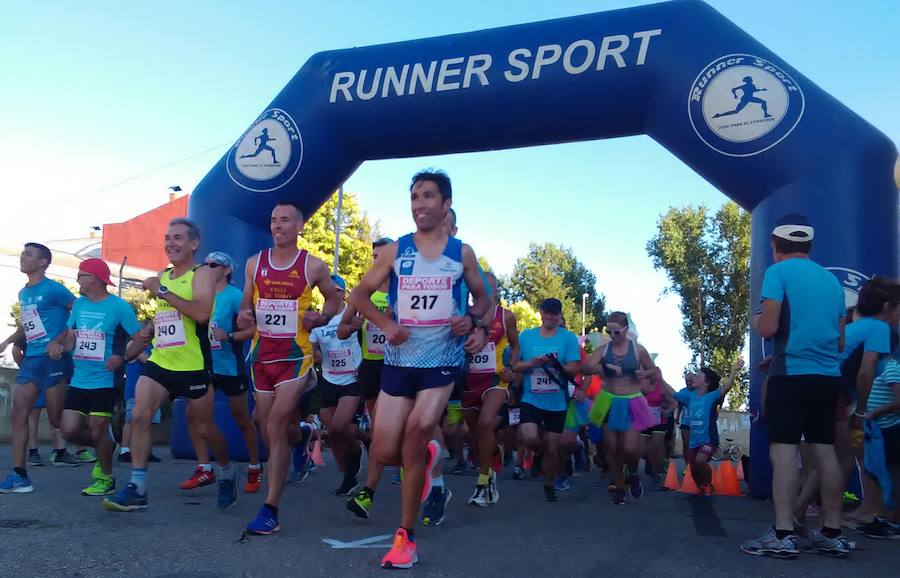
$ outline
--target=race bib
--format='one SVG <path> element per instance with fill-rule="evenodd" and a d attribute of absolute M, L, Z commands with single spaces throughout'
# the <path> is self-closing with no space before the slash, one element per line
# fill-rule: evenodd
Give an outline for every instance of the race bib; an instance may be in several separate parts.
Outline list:
<path fill-rule="evenodd" d="M 510 408 L 508 416 L 509 425 L 511 426 L 520 425 L 520 408 Z"/>
<path fill-rule="evenodd" d="M 472 356 L 472 359 L 469 365 L 469 372 L 480 374 L 492 374 L 496 373 L 496 344 L 492 342 L 488 342 L 480 352 Z"/>
<path fill-rule="evenodd" d="M 214 330 L 217 328 L 217 324 L 213 322 L 209 326 L 208 336 L 210 344 L 210 348 L 213 350 L 221 350 L 222 346 L 221 342 L 215 338 Z"/>
<path fill-rule="evenodd" d="M 97 361 L 103 362 L 105 355 L 105 342 L 106 336 L 103 331 L 93 330 L 76 330 L 76 341 L 73 356 L 74 360 Z"/>
<path fill-rule="evenodd" d="M 339 375 L 354 374 L 356 369 L 353 364 L 353 354 L 350 348 L 327 349 L 326 356 L 326 371 L 331 374 Z"/>
<path fill-rule="evenodd" d="M 372 355 L 384 355 L 384 349 L 386 341 L 386 336 L 378 326 L 368 322 L 366 324 L 366 341 L 365 345 L 367 354 Z"/>
<path fill-rule="evenodd" d="M 448 276 L 421 276 L 401 275 L 399 279 L 398 292 L 398 317 L 401 325 L 410 326 L 436 326 L 449 324 L 452 314 L 453 305 L 452 292 L 452 279 Z"/>
<path fill-rule="evenodd" d="M 180 311 L 175 310 L 158 311 L 154 318 L 154 326 L 155 334 L 154 347 L 161 349 L 185 345 L 186 341 L 184 326 Z"/>
<path fill-rule="evenodd" d="M 278 299 L 259 299 L 256 308 L 256 317 L 259 336 L 274 338 L 294 338 L 298 333 L 298 305 L 296 300 Z"/>
<path fill-rule="evenodd" d="M 21 321 L 27 342 L 31 342 L 47 335 L 44 325 L 38 313 L 37 305 L 33 304 L 22 306 L 20 315 Z"/>
<path fill-rule="evenodd" d="M 542 368 L 532 369 L 531 380 L 531 392 L 537 394 L 545 394 L 557 392 L 559 391 L 559 387 Z"/>

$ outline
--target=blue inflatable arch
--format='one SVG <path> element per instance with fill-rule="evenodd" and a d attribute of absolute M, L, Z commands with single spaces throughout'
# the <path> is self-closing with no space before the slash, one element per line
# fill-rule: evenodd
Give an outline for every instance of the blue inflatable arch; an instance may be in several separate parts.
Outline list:
<path fill-rule="evenodd" d="M 898 265 L 898 195 L 892 172 L 898 152 L 886 137 L 709 6 L 699 1 L 679 1 L 435 38 L 320 53 L 312 57 L 195 189 L 189 210 L 204 232 L 203 251 L 220 248 L 240 260 L 271 243 L 267 217 L 277 199 L 293 199 L 311 214 L 366 160 L 509 148 L 647 134 L 752 214 L 751 299 L 757 304 L 762 274 L 771 261 L 768 236 L 776 219 L 785 213 L 805 213 L 816 228 L 815 260 L 835 270 L 851 297 L 868 274 L 896 274 Z M 752 428 L 752 493 L 762 498 L 770 493 L 765 431 Z M 760 373 L 752 375 L 751 410 L 759 406 Z M 762 341 L 754 334 L 750 342 L 753 365 L 761 357 Z"/>

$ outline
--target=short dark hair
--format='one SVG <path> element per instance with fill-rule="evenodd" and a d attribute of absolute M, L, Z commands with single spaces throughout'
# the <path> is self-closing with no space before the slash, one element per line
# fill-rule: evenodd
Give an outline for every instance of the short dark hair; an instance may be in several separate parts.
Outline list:
<path fill-rule="evenodd" d="M 885 304 L 889 304 L 895 305 L 900 302 L 900 283 L 893 279 L 883 276 L 875 276 L 864 284 L 859 293 L 858 298 L 857 309 L 861 315 L 869 317 L 879 314 L 883 309 Z"/>
<path fill-rule="evenodd" d="M 455 210 L 451 207 L 448 212 L 452 217 L 452 225 L 455 229 L 457 226 L 457 215 Z"/>
<path fill-rule="evenodd" d="M 200 230 L 196 223 L 191 219 L 184 217 L 180 217 L 173 219 L 169 222 L 169 226 L 182 225 L 186 227 L 189 240 L 200 240 Z"/>
<path fill-rule="evenodd" d="M 619 324 L 625 327 L 629 326 L 629 323 L 627 314 L 621 311 L 615 311 L 610 313 L 607 317 L 607 323 L 611 322 Z"/>
<path fill-rule="evenodd" d="M 700 371 L 704 374 L 706 383 L 708 384 L 708 390 L 714 390 L 719 388 L 721 383 L 721 377 L 719 373 L 708 367 L 703 367 Z"/>
<path fill-rule="evenodd" d="M 410 192 L 416 184 L 421 181 L 430 181 L 436 184 L 443 199 L 452 199 L 452 187 L 450 178 L 444 171 L 436 169 L 425 169 L 415 174 L 412 178 L 410 186 Z"/>
<path fill-rule="evenodd" d="M 295 201 L 287 200 L 280 200 L 276 202 L 276 206 L 290 206 L 294 208 L 297 212 L 301 220 L 305 219 L 304 213 L 300 206 Z"/>
<path fill-rule="evenodd" d="M 813 241 L 800 242 L 796 241 L 792 241 L 772 235 L 771 240 L 776 252 L 783 254 L 798 253 L 802 253 L 808 255 L 812 251 Z"/>
<path fill-rule="evenodd" d="M 23 246 L 27 248 L 32 248 L 36 250 L 41 258 L 46 260 L 48 267 L 52 261 L 52 254 L 49 248 L 42 244 L 34 242 L 28 242 Z"/>

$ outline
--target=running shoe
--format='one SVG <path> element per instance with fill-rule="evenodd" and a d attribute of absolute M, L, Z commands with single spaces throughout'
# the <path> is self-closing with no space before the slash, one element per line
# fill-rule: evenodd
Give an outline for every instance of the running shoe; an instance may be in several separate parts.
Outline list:
<path fill-rule="evenodd" d="M 870 538 L 877 539 L 900 539 L 900 534 L 897 533 L 893 525 L 883 518 L 877 517 L 871 522 L 857 527 L 856 531 Z"/>
<path fill-rule="evenodd" d="M 358 518 L 368 519 L 372 508 L 373 498 L 370 492 L 365 488 L 363 488 L 354 496 L 349 499 L 346 504 L 347 509 L 355 514 Z"/>
<path fill-rule="evenodd" d="M 487 496 L 489 504 L 495 504 L 499 501 L 500 497 L 496 482 L 497 477 L 495 472 L 491 471 L 489 474 L 489 479 L 487 487 Z"/>
<path fill-rule="evenodd" d="M 263 470 L 262 467 L 255 469 L 247 469 L 247 480 L 244 487 L 245 493 L 256 493 L 260 491 L 263 475 Z"/>
<path fill-rule="evenodd" d="M 111 476 L 106 476 L 101 473 L 99 477 L 95 477 L 92 484 L 80 492 L 84 496 L 105 496 L 115 494 L 115 479 Z"/>
<path fill-rule="evenodd" d="M 11 472 L 7 477 L 0 485 L 0 493 L 4 494 L 15 493 L 31 493 L 34 489 L 28 476 L 22 476 L 15 472 Z"/>
<path fill-rule="evenodd" d="M 452 497 L 452 492 L 449 488 L 445 488 L 435 486 L 431 490 L 430 494 L 423 510 L 422 523 L 426 526 L 439 526 L 445 517 L 445 509 Z"/>
<path fill-rule="evenodd" d="M 27 465 L 30 467 L 41 467 L 45 466 L 44 461 L 38 450 L 34 449 L 35 450 L 29 450 L 29 453 L 27 457 Z"/>
<path fill-rule="evenodd" d="M 99 478 L 103 475 L 102 467 L 99 462 L 95 462 L 92 468 L 91 473 L 92 480 L 95 480 Z"/>
<path fill-rule="evenodd" d="M 430 440 L 427 445 L 427 458 L 425 472 L 425 477 L 420 503 L 425 503 L 431 492 L 433 475 L 433 471 L 438 463 L 440 450 L 440 446 L 436 440 Z"/>
<path fill-rule="evenodd" d="M 280 530 L 277 517 L 265 504 L 260 509 L 255 519 L 246 525 L 246 532 L 258 535 L 269 535 Z"/>
<path fill-rule="evenodd" d="M 230 508 L 236 503 L 237 497 L 237 486 L 235 477 L 220 479 L 218 484 L 217 507 L 221 510 L 226 510 Z"/>
<path fill-rule="evenodd" d="M 517 465 L 513 467 L 513 478 L 517 480 L 523 480 L 525 476 L 525 470 L 521 467 Z"/>
<path fill-rule="evenodd" d="M 712 485 L 700 485 L 699 488 L 700 492 L 700 496 L 708 500 L 713 498 L 714 494 L 714 489 Z"/>
<path fill-rule="evenodd" d="M 558 498 L 556 490 L 553 486 L 543 485 L 545 498 L 549 502 L 558 502 Z"/>
<path fill-rule="evenodd" d="M 148 462 L 153 463 L 160 463 L 162 460 L 158 457 L 154 455 L 151 450 L 151 452 L 148 458 Z"/>
<path fill-rule="evenodd" d="M 831 538 L 826 537 L 820 530 L 814 530 L 809 533 L 809 541 L 812 552 L 829 556 L 841 558 L 848 557 L 850 550 L 850 546 L 847 540 L 841 535 Z"/>
<path fill-rule="evenodd" d="M 355 476 L 353 477 L 349 477 L 345 476 L 342 483 L 340 487 L 334 490 L 334 494 L 338 496 L 349 496 L 357 489 L 358 485 L 358 480 Z"/>
<path fill-rule="evenodd" d="M 616 484 L 615 483 L 611 481 L 607 486 L 607 490 L 608 494 L 612 494 L 616 492 L 617 488 Z"/>
<path fill-rule="evenodd" d="M 782 539 L 778 538 L 773 528 L 769 528 L 760 538 L 745 541 L 741 543 L 740 548 L 745 553 L 758 556 L 767 555 L 779 558 L 793 558 L 799 555 L 800 550 L 797 543 L 798 537 L 792 534 Z"/>
<path fill-rule="evenodd" d="M 644 492 L 642 484 L 638 475 L 633 475 L 628 478 L 629 489 L 632 497 L 637 500 L 642 497 Z"/>
<path fill-rule="evenodd" d="M 211 470 L 205 470 L 199 466 L 197 466 L 191 477 L 179 485 L 179 488 L 183 490 L 191 490 L 216 483 L 216 478 L 215 473 Z"/>
<path fill-rule="evenodd" d="M 310 472 L 310 468 L 312 463 L 308 449 L 308 444 L 304 443 L 298 443 L 293 446 L 291 450 L 291 457 L 293 470 L 291 476 L 291 480 L 297 483 L 304 481 Z"/>
<path fill-rule="evenodd" d="M 617 505 L 624 505 L 626 501 L 626 491 L 624 488 L 620 488 L 616 487 L 611 495 L 611 500 L 612 504 Z"/>
<path fill-rule="evenodd" d="M 121 463 L 131 463 L 131 454 L 129 450 L 128 452 L 121 452 L 117 458 L 117 461 Z"/>
<path fill-rule="evenodd" d="M 60 467 L 76 467 L 82 463 L 79 460 L 65 450 L 62 452 L 52 452 L 50 458 L 50 463 L 55 466 Z"/>
<path fill-rule="evenodd" d="M 399 527 L 394 538 L 392 547 L 389 551 L 383 558 L 381 564 L 382 568 L 393 569 L 408 569 L 413 567 L 418 561 L 415 542 L 410 540 L 405 529 Z"/>
<path fill-rule="evenodd" d="M 97 461 L 97 457 L 94 453 L 89 450 L 85 448 L 76 452 L 75 457 L 82 463 L 94 463 Z"/>
<path fill-rule="evenodd" d="M 483 485 L 476 485 L 475 489 L 473 494 L 468 501 L 468 505 L 475 505 L 481 507 L 487 507 L 488 503 L 487 486 Z"/>
<path fill-rule="evenodd" d="M 556 479 L 554 486 L 555 490 L 558 492 L 568 491 L 571 490 L 571 486 L 569 482 L 567 477 L 563 476 Z"/>
<path fill-rule="evenodd" d="M 455 475 L 459 475 L 464 474 L 468 471 L 469 467 L 468 463 L 464 460 L 458 460 L 454 466 L 450 469 L 449 473 Z"/>
<path fill-rule="evenodd" d="M 103 504 L 104 508 L 109 511 L 128 512 L 147 508 L 148 503 L 147 494 L 142 495 L 137 492 L 137 486 L 133 483 L 129 483 L 127 486 L 112 496 L 104 499 Z"/>

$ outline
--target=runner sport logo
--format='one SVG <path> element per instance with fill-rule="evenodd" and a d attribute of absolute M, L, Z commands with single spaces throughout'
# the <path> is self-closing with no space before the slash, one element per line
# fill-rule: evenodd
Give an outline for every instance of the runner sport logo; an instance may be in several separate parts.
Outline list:
<path fill-rule="evenodd" d="M 296 175 L 302 162 L 303 152 L 303 141 L 297 124 L 287 112 L 281 109 L 274 108 L 264 112 L 242 136 L 233 147 L 227 158 L 226 168 L 231 180 L 244 189 L 254 192 L 271 192 L 283 187 Z"/>
<path fill-rule="evenodd" d="M 746 54 L 733 54 L 721 57 L 704 68 L 694 81 L 689 95 L 688 112 L 691 124 L 699 138 L 712 149 L 727 156 L 744 157 L 756 155 L 775 146 L 790 134 L 802 118 L 805 106 L 804 93 L 790 75 L 766 59 Z"/>

